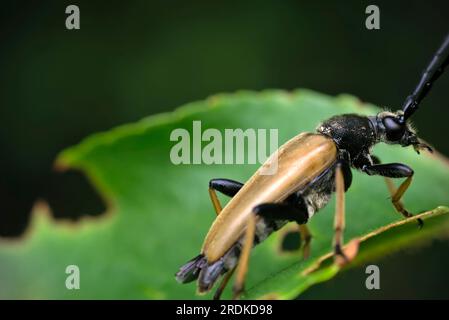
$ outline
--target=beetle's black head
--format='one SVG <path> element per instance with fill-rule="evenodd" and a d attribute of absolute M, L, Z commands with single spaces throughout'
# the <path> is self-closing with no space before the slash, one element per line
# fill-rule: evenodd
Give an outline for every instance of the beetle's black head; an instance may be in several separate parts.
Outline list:
<path fill-rule="evenodd" d="M 376 130 L 376 135 L 378 140 L 389 144 L 398 144 L 404 147 L 411 146 L 419 153 L 419 149 L 427 149 L 431 151 L 430 147 L 420 142 L 417 135 L 410 122 L 404 120 L 404 114 L 402 110 L 395 112 L 384 111 L 379 113 L 374 117 L 369 117 Z"/>

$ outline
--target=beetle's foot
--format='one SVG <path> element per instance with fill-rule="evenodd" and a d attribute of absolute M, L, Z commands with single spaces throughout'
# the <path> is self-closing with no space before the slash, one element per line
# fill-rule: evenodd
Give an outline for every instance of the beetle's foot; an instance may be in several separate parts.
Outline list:
<path fill-rule="evenodd" d="M 402 210 L 400 211 L 406 218 L 410 218 L 413 217 L 413 214 L 412 214 L 406 210 L 402 208 Z M 424 224 L 423 220 L 420 218 L 417 219 L 418 228 L 421 229 L 423 228 Z"/>
<path fill-rule="evenodd" d="M 398 212 L 402 214 L 406 219 L 412 218 L 414 215 L 405 209 L 403 204 L 399 201 L 392 201 L 393 205 L 397 211 Z M 424 225 L 424 223 L 422 219 L 418 218 L 417 220 L 418 228 L 421 229 Z"/>
<path fill-rule="evenodd" d="M 418 228 L 421 229 L 423 228 L 424 224 L 423 220 L 420 218 L 417 219 L 418 224 Z"/>
<path fill-rule="evenodd" d="M 423 220 L 421 218 L 417 218 L 419 219 L 416 219 L 419 231 L 420 230 L 423 228 L 424 224 Z M 406 218 L 410 218 L 413 217 L 413 214 L 410 213 L 406 211 L 405 210 L 406 214 Z"/>
<path fill-rule="evenodd" d="M 356 256 L 358 252 L 359 244 L 360 243 L 359 239 L 353 239 L 343 248 L 339 245 L 337 244 L 334 248 L 334 260 L 337 265 L 341 267 L 347 264 L 353 260 Z"/>
<path fill-rule="evenodd" d="M 340 266 L 348 263 L 349 261 L 348 257 L 345 254 L 342 249 L 340 244 L 336 244 L 334 248 L 334 259 L 336 264 L 340 265 Z"/>

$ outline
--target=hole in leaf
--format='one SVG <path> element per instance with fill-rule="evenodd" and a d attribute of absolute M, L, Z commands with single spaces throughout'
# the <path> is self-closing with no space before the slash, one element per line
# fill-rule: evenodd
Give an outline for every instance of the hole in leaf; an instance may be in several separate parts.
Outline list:
<path fill-rule="evenodd" d="M 2 204 L 0 218 L 0 237 L 6 237 L 10 238 L 19 237 L 27 228 L 32 207 L 37 200 L 42 199 L 48 203 L 55 218 L 71 219 L 75 221 L 85 216 L 99 216 L 105 212 L 106 206 L 101 198 L 84 174 L 78 171 L 69 171 L 61 173 L 48 171 L 35 176 L 22 176 L 15 183 L 6 176 L 0 177 L 0 203 Z M 11 173 L 16 171 L 10 169 Z"/>
<path fill-rule="evenodd" d="M 75 221 L 85 216 L 99 216 L 104 213 L 107 208 L 98 192 L 87 178 L 86 175 L 79 171 L 75 170 L 70 170 L 65 172 L 56 172 L 52 174 L 51 184 L 45 198 L 49 203 L 53 213 L 56 218 L 67 218 Z"/>
<path fill-rule="evenodd" d="M 281 246 L 281 251 L 284 252 L 290 252 L 299 250 L 301 246 L 301 236 L 299 231 L 297 230 L 290 230 L 286 232 L 285 233 L 282 239 Z"/>

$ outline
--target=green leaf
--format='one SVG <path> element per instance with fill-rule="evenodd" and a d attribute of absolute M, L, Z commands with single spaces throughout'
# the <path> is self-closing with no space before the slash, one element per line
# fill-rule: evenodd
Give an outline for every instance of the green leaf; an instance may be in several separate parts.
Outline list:
<path fill-rule="evenodd" d="M 105 133 L 93 135 L 78 145 L 61 153 L 57 161 L 57 168 L 82 170 L 100 191 L 110 210 L 100 218 L 88 218 L 76 223 L 59 222 L 52 219 L 43 203 L 35 207 L 31 225 L 25 237 L 19 241 L 0 241 L 0 298 L 60 298 L 64 299 L 115 298 L 162 299 L 198 298 L 195 293 L 195 284 L 181 285 L 175 281 L 174 274 L 180 266 L 199 252 L 204 237 L 215 216 L 207 191 L 208 182 L 211 178 L 224 177 L 245 182 L 256 169 L 258 165 L 173 165 L 170 160 L 170 149 L 176 143 L 169 140 L 172 130 L 182 127 L 192 132 L 192 121 L 200 119 L 203 129 L 216 128 L 222 131 L 227 128 L 279 129 L 279 144 L 301 132 L 313 131 L 319 122 L 335 114 L 348 113 L 375 114 L 378 109 L 351 96 L 342 95 L 335 98 L 306 90 L 300 90 L 290 93 L 282 91 L 242 92 L 214 96 L 204 101 L 192 103 L 171 113 L 153 116 L 136 123 L 122 126 Z M 306 274 L 331 249 L 333 212 L 333 201 L 309 222 L 313 238 L 311 257 L 304 262 L 299 255 L 283 254 L 279 251 L 280 231 L 253 250 L 244 298 L 270 297 L 288 299 L 294 298 L 313 284 L 331 279 L 340 269 L 325 258 L 319 268 Z M 418 155 L 410 148 L 382 145 L 375 148 L 375 153 L 385 162 L 403 162 L 414 168 L 416 176 L 404 200 L 408 209 L 416 214 L 449 203 L 449 172 L 446 160 L 426 154 Z M 352 187 L 347 193 L 345 240 L 361 237 L 380 227 L 402 220 L 392 207 L 383 179 L 355 173 Z M 425 226 L 420 231 L 413 222 L 401 224 L 362 241 L 358 258 L 350 265 L 356 265 L 407 247 L 412 247 L 448 233 L 448 209 L 442 207 L 424 214 Z M 80 268 L 81 290 L 66 290 L 66 267 L 73 264 Z"/>

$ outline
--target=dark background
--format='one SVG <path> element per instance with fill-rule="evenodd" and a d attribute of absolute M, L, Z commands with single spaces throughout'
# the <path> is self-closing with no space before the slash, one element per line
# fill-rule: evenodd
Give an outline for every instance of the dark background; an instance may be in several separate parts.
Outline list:
<path fill-rule="evenodd" d="M 51 167 L 59 150 L 76 143 L 88 135 L 159 112 L 172 110 L 179 105 L 219 92 L 230 92 L 241 89 L 293 88 L 304 87 L 330 94 L 351 93 L 364 100 L 394 109 L 398 108 L 417 83 L 420 74 L 449 29 L 449 1 L 443 1 L 244 1 L 239 2 L 197 1 L 122 1 L 1 1 L 0 11 L 0 236 L 15 237 L 25 230 L 31 208 L 36 199 L 46 199 L 57 217 L 76 219 L 86 214 L 101 214 L 105 207 L 83 176 L 75 172 L 57 173 Z M 383 274 L 393 274 L 387 287 L 377 293 L 369 292 L 361 286 L 347 286 L 365 279 L 364 270 L 356 269 L 307 293 L 305 297 L 449 298 L 448 276 L 430 278 L 417 275 L 415 270 L 440 275 L 449 269 L 448 242 L 442 241 L 425 248 L 432 253 L 424 255 L 421 251 L 397 255 L 382 262 Z M 439 81 L 413 120 L 424 139 L 430 141 L 441 153 L 449 154 L 446 125 L 449 112 L 449 75 L 445 75 Z M 78 5 L 81 12 L 81 30 L 70 31 L 65 28 L 65 7 L 70 4 Z M 370 4 L 379 5 L 381 15 L 381 29 L 370 31 L 365 28 L 365 7 Z"/>

